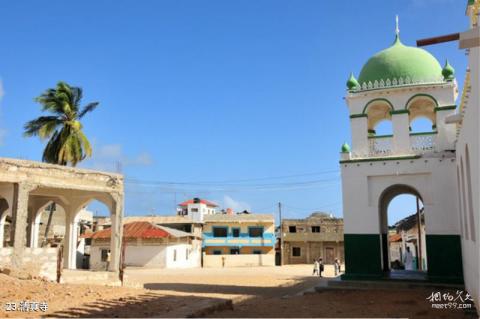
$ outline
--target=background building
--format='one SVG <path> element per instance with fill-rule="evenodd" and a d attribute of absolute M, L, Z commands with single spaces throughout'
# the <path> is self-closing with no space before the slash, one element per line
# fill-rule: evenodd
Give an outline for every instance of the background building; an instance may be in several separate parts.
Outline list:
<path fill-rule="evenodd" d="M 275 266 L 275 252 L 274 217 L 270 214 L 254 214 L 244 213 L 234 214 L 230 209 L 228 214 L 217 214 L 204 216 L 203 241 L 203 250 L 204 248 L 203 263 L 203 267 L 225 267 L 248 266 Z"/>
<path fill-rule="evenodd" d="M 313 263 L 313 259 L 323 258 L 324 263 L 331 264 L 338 258 L 342 263 L 344 259 L 343 226 L 343 219 L 333 217 L 329 214 L 316 212 L 304 219 L 283 219 L 281 227 L 282 264 L 298 264 Z"/>
<path fill-rule="evenodd" d="M 193 241 L 198 238 L 189 233 L 163 226 L 159 226 L 149 222 L 141 221 L 128 223 L 124 225 L 123 233 L 123 237 L 125 248 L 125 266 L 160 268 L 191 268 L 200 266 L 200 262 L 201 246 Z M 90 257 L 90 269 L 95 270 L 106 270 L 109 260 L 109 243 L 111 235 L 111 229 L 107 228 L 84 236 L 86 238 L 91 238 Z"/>

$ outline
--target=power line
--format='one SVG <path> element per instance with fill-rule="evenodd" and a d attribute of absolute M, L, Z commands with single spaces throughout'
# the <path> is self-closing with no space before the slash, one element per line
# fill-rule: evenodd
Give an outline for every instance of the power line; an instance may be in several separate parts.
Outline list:
<path fill-rule="evenodd" d="M 296 177 L 317 176 L 335 173 L 337 173 L 340 171 L 337 169 L 333 170 L 318 172 L 307 173 L 292 175 L 277 176 L 256 178 L 242 179 L 234 180 L 212 181 L 206 181 L 184 182 L 171 181 L 161 180 L 146 180 L 131 178 L 126 178 L 125 181 L 126 183 L 141 184 L 164 185 L 193 185 L 204 186 L 211 185 L 215 186 L 222 185 L 227 185 L 241 183 L 255 181 L 269 180 L 280 179 L 286 179 Z"/>

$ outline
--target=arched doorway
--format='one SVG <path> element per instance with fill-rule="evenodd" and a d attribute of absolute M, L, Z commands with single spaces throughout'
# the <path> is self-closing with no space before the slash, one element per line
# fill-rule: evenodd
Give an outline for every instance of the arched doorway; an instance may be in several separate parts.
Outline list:
<path fill-rule="evenodd" d="M 381 241 L 381 248 L 382 268 L 384 272 L 388 273 L 392 276 L 399 275 L 405 276 L 406 274 L 414 276 L 414 272 L 421 272 L 425 273 L 427 269 L 427 257 L 425 223 L 425 219 L 422 196 L 416 189 L 407 185 L 399 184 L 388 187 L 380 196 L 379 209 L 379 213 Z M 402 200 L 402 212 L 395 214 L 390 213 L 392 203 L 401 198 Z"/>

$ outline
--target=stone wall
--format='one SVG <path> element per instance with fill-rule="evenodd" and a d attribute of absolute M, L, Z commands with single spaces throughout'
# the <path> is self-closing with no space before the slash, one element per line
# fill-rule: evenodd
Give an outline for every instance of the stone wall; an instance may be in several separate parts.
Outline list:
<path fill-rule="evenodd" d="M 33 276 L 43 277 L 54 282 L 56 280 L 57 272 L 57 259 L 58 253 L 57 248 L 25 248 L 21 260 L 21 264 L 22 272 L 27 273 Z M 13 251 L 13 248 L 0 248 L 0 268 L 10 268 Z"/>

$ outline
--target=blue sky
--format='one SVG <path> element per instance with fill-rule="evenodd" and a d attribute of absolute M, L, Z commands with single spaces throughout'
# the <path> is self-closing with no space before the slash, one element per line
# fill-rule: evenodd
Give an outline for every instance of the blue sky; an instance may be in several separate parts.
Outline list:
<path fill-rule="evenodd" d="M 99 109 L 84 118 L 84 129 L 94 146 L 94 157 L 81 165 L 85 167 L 114 170 L 118 161 L 126 179 L 126 215 L 172 214 L 176 203 L 194 196 L 204 197 L 238 209 L 246 208 L 258 212 L 274 212 L 278 201 L 284 203 L 284 217 L 302 217 L 314 210 L 323 210 L 342 216 L 341 193 L 338 165 L 340 144 L 350 140 L 348 112 L 343 100 L 346 79 L 352 70 L 356 76 L 368 58 L 376 52 L 389 46 L 394 39 L 395 15 L 399 13 L 402 42 L 413 46 L 416 39 L 461 31 L 467 28 L 463 2 L 451 0 L 339 1 L 294 1 L 272 0 L 242 1 L 123 1 L 0 1 L 0 74 L 4 93 L 0 110 L 0 156 L 40 160 L 43 145 L 39 140 L 22 138 L 22 124 L 41 114 L 32 99 L 61 79 L 84 89 L 84 102 L 100 101 Z M 456 69 L 459 82 L 463 81 L 466 59 L 455 42 L 427 48 L 443 63 L 446 57 Z M 391 205 L 395 220 L 415 207 L 405 197 Z M 166 184 L 159 181 L 180 183 Z"/>

